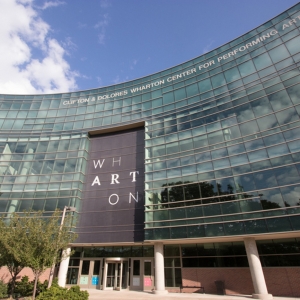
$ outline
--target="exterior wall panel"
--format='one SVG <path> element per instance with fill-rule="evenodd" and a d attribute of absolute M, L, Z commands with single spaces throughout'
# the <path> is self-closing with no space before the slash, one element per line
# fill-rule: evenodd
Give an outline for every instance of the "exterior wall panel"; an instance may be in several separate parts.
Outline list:
<path fill-rule="evenodd" d="M 86 172 L 87 174 L 83 192 L 82 207 L 77 231 L 79 235 L 77 243 L 93 243 L 142 242 L 144 239 L 144 128 L 134 130 L 96 136 L 91 138 L 90 143 L 90 150 Z"/>

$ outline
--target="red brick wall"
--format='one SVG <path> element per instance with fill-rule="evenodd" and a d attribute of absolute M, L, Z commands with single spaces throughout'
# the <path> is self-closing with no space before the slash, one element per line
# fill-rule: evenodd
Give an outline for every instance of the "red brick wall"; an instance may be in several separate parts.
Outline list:
<path fill-rule="evenodd" d="M 210 294 L 216 294 L 217 292 L 216 286 L 214 282 L 217 280 L 225 281 L 226 294 L 250 294 L 254 293 L 251 276 L 249 268 L 182 268 L 182 284 L 185 286 L 196 286 L 200 283 L 205 289 L 205 293 Z M 269 294 L 276 296 L 300 297 L 300 267 L 275 267 L 273 268 L 263 268 L 264 273 Z M 187 289 L 183 292 L 194 292 L 195 290 L 191 289 Z"/>
<path fill-rule="evenodd" d="M 0 280 L 4 281 L 6 284 L 11 278 L 10 274 L 8 271 L 6 267 L 1 267 L 0 270 Z M 24 268 L 18 275 L 18 280 L 22 280 L 21 279 L 24 275 L 28 276 L 30 281 L 34 279 L 34 276 L 32 270 L 29 268 Z M 49 279 L 50 269 L 48 269 L 40 276 L 39 281 L 44 282 L 44 281 Z"/>
<path fill-rule="evenodd" d="M 276 296 L 283 296 L 300 297 L 300 267 L 282 267 L 280 268 L 263 268 L 266 281 L 269 293 L 270 293 Z"/>

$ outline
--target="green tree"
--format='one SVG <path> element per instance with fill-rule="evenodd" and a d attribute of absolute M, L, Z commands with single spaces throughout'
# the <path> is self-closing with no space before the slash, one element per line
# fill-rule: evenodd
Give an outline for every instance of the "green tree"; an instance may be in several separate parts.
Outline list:
<path fill-rule="evenodd" d="M 16 259 L 14 255 L 10 249 L 7 245 L 11 245 L 15 240 L 19 240 L 22 237 L 23 233 L 15 230 L 14 222 L 7 223 L 3 218 L 0 221 L 0 267 L 6 266 L 11 276 L 11 281 L 10 288 L 9 292 L 11 297 L 13 296 L 16 284 L 17 276 L 22 270 L 25 266 L 24 262 Z"/>
<path fill-rule="evenodd" d="M 45 217 L 41 211 L 37 212 L 32 211 L 21 214 L 12 214 L 8 220 L 2 219 L 0 227 L 0 239 L 9 233 L 13 238 L 10 240 L 3 238 L 3 245 L 19 264 L 31 268 L 34 274 L 35 278 L 33 294 L 33 299 L 35 299 L 36 289 L 37 283 L 40 276 L 45 270 L 53 265 L 53 263 L 58 263 L 62 260 L 61 251 L 62 251 L 67 249 L 69 244 L 75 240 L 76 236 L 71 230 L 72 220 L 72 216 L 68 215 L 62 224 L 60 224 L 62 213 L 56 210 L 52 216 Z"/>
<path fill-rule="evenodd" d="M 14 259 L 13 255 L 7 252 L 7 251 L 4 246 L 3 248 L 2 242 L 0 242 L 0 254 L 1 252 L 0 261 L 1 267 L 4 266 L 6 266 L 11 276 L 11 287 L 9 291 L 9 293 L 11 297 L 13 296 L 16 284 L 17 277 L 24 267 L 23 263 L 18 261 Z"/>

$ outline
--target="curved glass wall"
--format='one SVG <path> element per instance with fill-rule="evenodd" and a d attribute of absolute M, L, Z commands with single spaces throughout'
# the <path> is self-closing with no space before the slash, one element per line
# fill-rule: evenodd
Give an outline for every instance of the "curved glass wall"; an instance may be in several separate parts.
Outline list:
<path fill-rule="evenodd" d="M 47 213 L 70 204 L 80 211 L 81 195 L 89 144 L 88 132 L 144 122 L 146 147 L 145 152 L 145 240 L 171 239 L 239 235 L 300 230 L 300 140 L 300 31 L 300 3 L 277 17 L 242 36 L 206 54 L 170 69 L 126 83 L 80 92 L 44 95 L 0 95 L 0 154 L 0 211 L 9 213 L 26 209 L 44 209 Z"/>

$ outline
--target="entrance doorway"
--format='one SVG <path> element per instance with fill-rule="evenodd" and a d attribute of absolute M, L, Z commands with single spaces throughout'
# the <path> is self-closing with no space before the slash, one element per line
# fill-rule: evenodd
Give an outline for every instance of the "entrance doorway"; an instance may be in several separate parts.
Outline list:
<path fill-rule="evenodd" d="M 132 279 L 130 283 L 130 289 L 133 290 L 152 290 L 154 287 L 154 273 L 153 262 L 153 258 L 132 258 L 131 261 L 131 277 Z"/>
<path fill-rule="evenodd" d="M 119 291 L 123 289 L 127 289 L 129 285 L 129 264 L 128 259 L 120 258 L 106 258 L 104 263 L 103 284 L 103 290 L 108 290 L 110 289 Z"/>
<path fill-rule="evenodd" d="M 154 289 L 154 276 L 153 271 L 154 273 L 153 264 L 153 260 L 151 259 L 146 260 L 145 258 L 144 263 L 144 273 L 143 271 L 144 279 L 143 277 L 144 285 L 144 290 L 150 290 Z"/>
<path fill-rule="evenodd" d="M 154 262 L 152 257 L 147 258 L 145 257 L 134 257 L 128 258 L 112 257 L 110 258 L 97 258 L 81 259 L 78 267 L 69 268 L 67 276 L 67 283 L 71 285 L 76 284 L 83 288 L 90 289 L 114 290 L 119 291 L 128 289 L 133 290 L 152 290 L 154 287 Z"/>
<path fill-rule="evenodd" d="M 100 260 L 83 260 L 82 259 L 81 264 L 79 279 L 79 283 L 80 287 L 82 287 L 92 289 L 100 289 L 101 279 L 100 272 L 102 268 L 102 264 L 101 266 L 102 261 Z M 70 284 L 74 284 L 75 282 L 70 281 Z"/>

